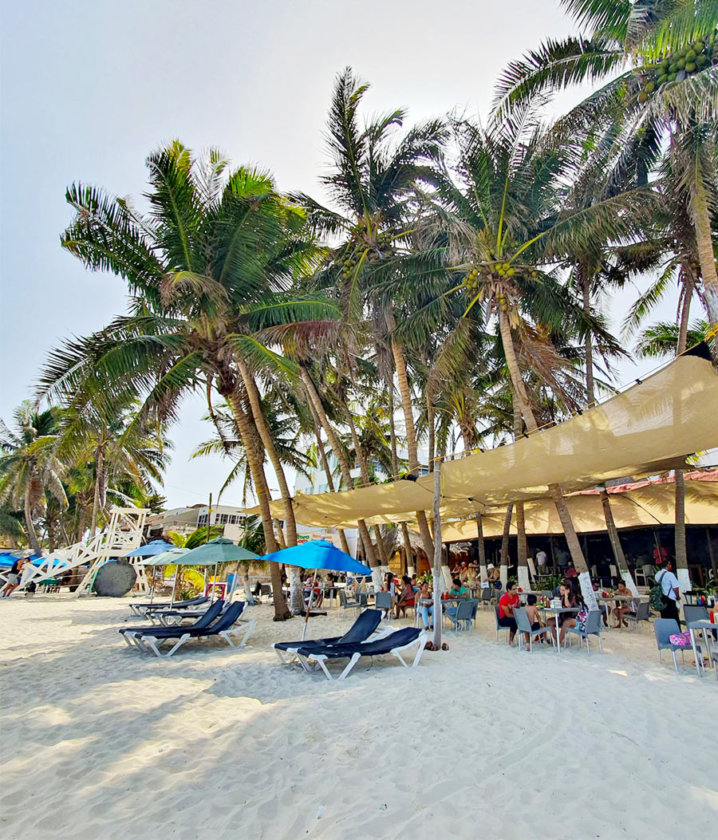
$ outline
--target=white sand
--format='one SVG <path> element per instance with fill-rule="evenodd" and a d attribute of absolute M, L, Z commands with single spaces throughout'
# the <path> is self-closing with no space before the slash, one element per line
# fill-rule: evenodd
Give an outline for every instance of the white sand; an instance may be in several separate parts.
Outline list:
<path fill-rule="evenodd" d="M 482 613 L 477 632 L 447 635 L 450 653 L 426 653 L 420 668 L 407 672 L 397 663 L 360 665 L 345 683 L 332 683 L 280 664 L 268 643 L 298 636 L 300 621 L 272 624 L 270 607 L 253 608 L 260 629 L 244 652 L 217 645 L 185 650 L 169 661 L 142 658 L 123 643 L 116 630 L 130 617 L 126 600 L 64 600 L 40 598 L 0 603 L 0 758 L 0 835 L 4 840 L 150 838 L 268 838 L 523 838 L 709 838 L 718 826 L 718 684 L 711 674 L 699 681 L 691 667 L 676 676 L 669 655 L 660 667 L 651 633 L 610 632 L 605 638 L 604 655 L 589 656 L 575 649 L 557 656 L 544 648 L 531 655 L 495 642 L 490 613 Z M 349 625 L 354 613 L 336 613 L 313 621 L 313 635 L 328 635 Z"/>

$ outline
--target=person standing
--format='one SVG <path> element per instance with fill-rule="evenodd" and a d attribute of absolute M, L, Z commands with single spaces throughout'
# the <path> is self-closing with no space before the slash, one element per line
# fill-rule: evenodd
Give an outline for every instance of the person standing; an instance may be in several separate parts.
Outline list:
<path fill-rule="evenodd" d="M 664 602 L 664 608 L 660 610 L 661 618 L 674 618 L 680 626 L 680 619 L 678 609 L 678 603 L 680 600 L 679 582 L 674 572 L 673 561 L 669 559 L 666 564 L 665 568 L 656 575 L 655 579 L 656 583 L 660 584 Z"/>
<path fill-rule="evenodd" d="M 539 569 L 539 573 L 544 574 L 547 561 L 547 554 L 541 547 L 536 554 L 536 559 Z"/>

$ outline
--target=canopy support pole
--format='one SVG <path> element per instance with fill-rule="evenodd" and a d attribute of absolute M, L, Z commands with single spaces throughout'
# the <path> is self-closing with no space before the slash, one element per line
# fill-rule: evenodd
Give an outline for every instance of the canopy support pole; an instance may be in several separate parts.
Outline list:
<path fill-rule="evenodd" d="M 606 488 L 602 488 L 600 496 L 609 538 L 619 572 L 629 590 L 637 597 L 639 594 L 634 580 L 627 563 L 611 508 L 610 501 Z"/>
<path fill-rule="evenodd" d="M 476 518 L 478 542 L 479 565 L 480 573 L 480 582 L 488 578 L 486 555 L 486 550 L 483 529 L 482 513 L 477 513 Z"/>
<path fill-rule="evenodd" d="M 436 650 L 441 649 L 441 640 L 443 616 L 441 598 L 442 568 L 441 515 L 441 459 L 436 460 L 434 472 L 434 487 L 433 510 L 434 534 L 433 581 L 433 613 L 434 635 L 433 643 Z"/>

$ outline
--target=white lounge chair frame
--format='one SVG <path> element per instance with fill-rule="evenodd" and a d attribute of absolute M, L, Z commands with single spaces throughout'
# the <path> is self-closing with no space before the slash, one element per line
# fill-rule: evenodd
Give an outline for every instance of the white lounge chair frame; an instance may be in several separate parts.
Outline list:
<path fill-rule="evenodd" d="M 422 632 L 417 638 L 406 644 L 395 648 L 388 652 L 397 658 L 405 668 L 416 667 L 419 663 L 426 645 L 430 638 L 430 633 Z M 349 662 L 339 676 L 334 679 L 328 669 L 326 663 L 329 658 L 322 654 L 308 654 L 305 658 L 300 653 L 296 653 L 300 661 L 306 659 L 305 670 L 309 671 L 309 663 L 319 666 L 328 680 L 344 680 L 351 672 L 363 654 L 357 650 L 351 657 Z M 417 650 L 411 665 L 408 665 L 401 653 L 417 645 Z M 379 637 L 376 637 L 370 641 L 377 641 Z"/>
<path fill-rule="evenodd" d="M 139 633 L 122 633 L 123 637 L 130 647 L 135 646 L 144 654 L 154 653 L 158 658 L 169 658 L 189 640 L 194 637 L 192 633 L 186 633 L 178 638 L 174 637 L 170 639 Z M 257 621 L 252 619 L 246 622 L 240 621 L 228 629 L 215 634 L 209 635 L 203 638 L 222 637 L 231 648 L 244 648 L 247 642 L 255 632 L 257 625 Z M 174 645 L 165 653 L 161 652 L 160 647 L 163 641 L 175 641 Z M 238 644 L 233 641 L 232 637 L 240 633 L 244 634 Z M 202 640 L 203 636 L 199 635 L 195 637 Z"/>

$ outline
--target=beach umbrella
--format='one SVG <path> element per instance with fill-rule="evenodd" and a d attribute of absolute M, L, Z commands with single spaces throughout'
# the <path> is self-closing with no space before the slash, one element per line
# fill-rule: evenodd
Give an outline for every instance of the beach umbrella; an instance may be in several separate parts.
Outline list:
<path fill-rule="evenodd" d="M 237 544 L 226 538 L 218 537 L 190 551 L 177 561 L 178 565 L 205 566 L 203 567 L 215 566 L 214 574 L 216 578 L 218 564 L 223 563 L 236 563 L 244 561 L 261 559 L 258 555 Z M 214 597 L 214 588 L 212 593 Z"/>
<path fill-rule="evenodd" d="M 180 565 L 207 566 L 217 565 L 221 563 L 235 562 L 260 559 L 259 555 L 252 552 L 226 538 L 220 537 L 212 540 L 196 548 L 189 551 L 178 560 L 172 561 Z"/>
<path fill-rule="evenodd" d="M 174 547 L 170 549 L 147 559 L 143 561 L 142 565 L 147 566 L 155 566 L 172 565 L 177 563 L 178 559 L 189 552 L 189 549 L 177 547 Z"/>
<path fill-rule="evenodd" d="M 318 570 L 335 571 L 353 573 L 359 575 L 371 575 L 371 569 L 334 546 L 331 542 L 324 540 L 310 541 L 265 555 L 262 559 L 266 561 L 298 566 L 308 570 L 314 570 L 314 578 Z M 303 630 L 302 639 L 305 638 L 313 594 L 313 586 L 310 593 Z"/>
<path fill-rule="evenodd" d="M 173 544 L 161 539 L 154 540 L 128 553 L 125 557 L 149 557 L 161 554 L 175 547 Z"/>

